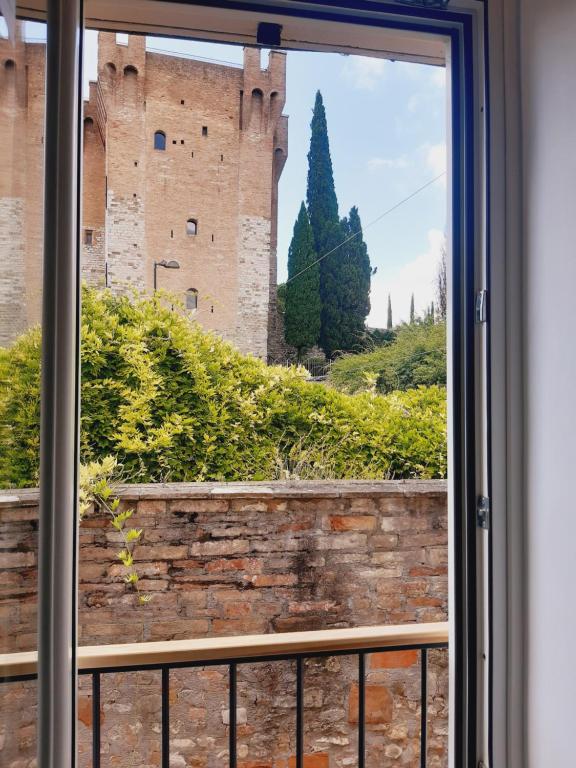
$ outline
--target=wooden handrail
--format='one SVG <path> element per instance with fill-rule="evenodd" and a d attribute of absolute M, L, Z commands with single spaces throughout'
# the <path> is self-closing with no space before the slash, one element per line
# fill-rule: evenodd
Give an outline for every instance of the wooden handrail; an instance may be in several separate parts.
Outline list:
<path fill-rule="evenodd" d="M 327 653 L 410 646 L 427 646 L 448 643 L 448 622 L 366 627 L 256 635 L 207 638 L 198 639 L 91 646 L 83 646 L 78 649 L 78 670 L 110 670 L 129 667 L 136 669 L 154 665 L 175 664 L 222 661 L 301 654 Z M 0 676 L 4 679 L 26 675 L 34 675 L 37 671 L 37 652 L 21 652 L 0 655 Z"/>

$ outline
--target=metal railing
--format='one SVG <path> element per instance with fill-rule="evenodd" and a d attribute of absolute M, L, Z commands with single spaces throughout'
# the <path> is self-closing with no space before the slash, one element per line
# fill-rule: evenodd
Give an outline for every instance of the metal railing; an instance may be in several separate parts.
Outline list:
<path fill-rule="evenodd" d="M 428 703 L 428 650 L 448 647 L 448 623 L 428 623 L 430 624 L 369 627 L 262 635 L 102 646 L 86 646 L 78 649 L 79 674 L 92 676 L 92 768 L 101 768 L 101 676 L 109 673 L 157 670 L 161 672 L 161 768 L 170 768 L 170 671 L 177 669 L 211 666 L 228 666 L 229 746 L 229 768 L 237 768 L 237 672 L 240 665 L 281 661 L 295 661 L 296 728 L 296 768 L 304 767 L 304 725 L 305 659 L 339 656 L 357 656 L 358 663 L 358 768 L 366 768 L 366 655 L 373 653 L 416 650 L 420 652 L 420 768 L 427 767 Z M 36 652 L 0 655 L 0 682 L 4 683 L 36 679 Z"/>
<path fill-rule="evenodd" d="M 298 362 L 293 359 L 271 360 L 269 364 L 278 365 L 285 367 L 299 366 L 305 368 L 309 374 L 308 379 L 318 381 L 325 380 L 329 375 L 333 364 L 333 360 L 324 360 L 318 358 L 304 359 Z"/>

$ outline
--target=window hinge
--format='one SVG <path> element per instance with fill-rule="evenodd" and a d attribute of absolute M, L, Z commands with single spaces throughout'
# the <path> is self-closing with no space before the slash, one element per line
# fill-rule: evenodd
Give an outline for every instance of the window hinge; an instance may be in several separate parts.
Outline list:
<path fill-rule="evenodd" d="M 487 322 L 487 291 L 485 289 L 479 290 L 476 295 L 475 306 L 475 324 L 482 324 Z"/>
<path fill-rule="evenodd" d="M 477 500 L 476 511 L 478 527 L 488 530 L 490 526 L 490 498 L 483 496 L 479 496 Z"/>

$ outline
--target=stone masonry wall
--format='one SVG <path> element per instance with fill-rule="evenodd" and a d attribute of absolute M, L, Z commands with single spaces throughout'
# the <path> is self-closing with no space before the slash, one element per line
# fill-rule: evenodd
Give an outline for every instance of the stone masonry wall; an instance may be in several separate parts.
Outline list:
<path fill-rule="evenodd" d="M 269 300 L 270 220 L 262 217 L 254 217 L 242 216 L 239 221 L 238 286 L 238 324 L 236 334 L 236 344 L 241 351 L 249 352 L 265 360 L 268 354 L 268 314 Z"/>
<path fill-rule="evenodd" d="M 27 326 L 26 308 L 21 299 L 24 293 L 25 271 L 25 260 L 23 231 L 24 204 L 22 199 L 16 198 L 0 198 L 0 297 L 0 346 L 5 346 L 16 336 L 25 331 Z"/>
<path fill-rule="evenodd" d="M 143 203 L 140 198 L 125 199 L 115 196 L 113 190 L 109 190 L 108 195 L 107 235 L 108 251 L 108 284 L 112 291 L 118 293 L 125 293 L 131 289 L 141 292 L 145 287 L 145 260 Z"/>
<path fill-rule="evenodd" d="M 122 581 L 122 566 L 117 562 L 118 538 L 107 519 L 94 514 L 83 521 L 80 532 L 80 644 L 101 644 L 445 620 L 447 616 L 446 492 L 443 482 L 381 482 L 252 483 L 247 485 L 177 484 L 124 487 L 122 504 L 136 510 L 132 522 L 144 531 L 135 555 L 143 589 L 154 597 L 142 608 Z M 418 766 L 420 701 L 419 657 L 416 651 L 373 654 L 367 660 L 367 766 Z M 241 664 L 238 679 L 238 755 L 241 768 L 294 768 L 294 665 L 289 662 Z M 357 764 L 357 657 L 308 660 L 305 667 L 305 768 L 343 768 Z M 0 493 L 1 588 L 2 653 L 35 648 L 37 499 L 35 490 Z M 227 762 L 227 669 L 216 666 L 174 671 L 171 675 L 171 765 L 177 767 L 214 768 Z M 105 674 L 102 683 L 102 766 L 158 766 L 160 745 L 160 680 L 157 672 Z M 0 734 L 0 763 L 10 768 L 30 765 L 35 743 L 34 683 L 5 685 L 0 688 L 0 710 L 15 727 Z M 442 650 L 429 652 L 429 768 L 447 765 L 447 653 Z M 82 766 L 90 766 L 91 706 L 89 679 L 80 678 L 79 737 Z"/>

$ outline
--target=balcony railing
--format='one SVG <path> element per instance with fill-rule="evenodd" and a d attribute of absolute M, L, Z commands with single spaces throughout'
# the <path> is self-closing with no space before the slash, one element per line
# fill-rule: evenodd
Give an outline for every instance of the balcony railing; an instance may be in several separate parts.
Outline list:
<path fill-rule="evenodd" d="M 392 626 L 383 626 L 246 636 L 99 646 L 85 646 L 78 649 L 78 669 L 80 674 L 92 676 L 92 768 L 100 768 L 101 749 L 100 696 L 101 676 L 107 673 L 157 670 L 161 671 L 161 767 L 170 768 L 170 670 L 218 665 L 228 667 L 229 730 L 229 768 L 237 768 L 237 670 L 239 665 L 263 662 L 295 661 L 296 723 L 296 768 L 304 768 L 304 723 L 305 659 L 337 656 L 358 656 L 358 768 L 366 768 L 366 654 L 416 650 L 420 652 L 420 768 L 427 767 L 428 683 L 427 650 L 448 647 L 448 623 L 430 623 Z M 37 655 L 35 651 L 0 655 L 0 682 L 5 683 L 35 679 L 37 675 Z"/>

